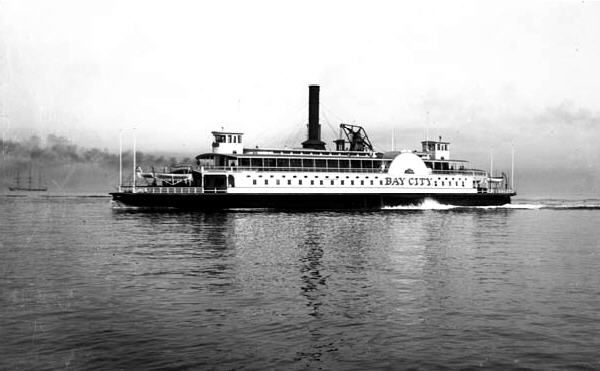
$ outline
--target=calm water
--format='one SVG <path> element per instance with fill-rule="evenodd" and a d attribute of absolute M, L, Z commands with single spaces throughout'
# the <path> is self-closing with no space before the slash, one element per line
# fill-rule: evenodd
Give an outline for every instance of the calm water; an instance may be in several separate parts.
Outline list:
<path fill-rule="evenodd" d="M 115 210 L 107 198 L 0 198 L 0 369 L 356 369 L 448 369 L 471 368 L 525 369 L 600 369 L 600 200 L 577 201 L 535 200 L 513 208 L 447 209 L 435 205 L 425 208 L 346 213 L 221 212 L 217 213 Z"/>

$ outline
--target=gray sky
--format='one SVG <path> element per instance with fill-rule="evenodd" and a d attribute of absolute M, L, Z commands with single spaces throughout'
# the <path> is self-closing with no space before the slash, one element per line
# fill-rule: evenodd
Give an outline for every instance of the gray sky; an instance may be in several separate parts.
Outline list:
<path fill-rule="evenodd" d="M 393 129 L 398 148 L 418 148 L 428 129 L 431 136 L 441 135 L 452 143 L 451 151 L 458 157 L 467 157 L 477 165 L 488 165 L 490 148 L 499 164 L 509 164 L 511 144 L 515 146 L 520 167 L 563 168 L 598 171 L 600 134 L 600 2 L 576 1 L 546 2 L 408 2 L 402 5 L 381 1 L 162 1 L 0 0 L 0 89 L 3 135 L 13 137 L 30 133 L 66 135 L 82 145 L 117 149 L 119 129 L 137 127 L 139 150 L 174 150 L 192 155 L 210 149 L 210 131 L 222 127 L 245 132 L 247 145 L 299 145 L 306 133 L 308 84 L 319 83 L 321 88 L 323 134 L 329 143 L 340 121 L 364 125 L 379 150 L 390 149 Z"/>

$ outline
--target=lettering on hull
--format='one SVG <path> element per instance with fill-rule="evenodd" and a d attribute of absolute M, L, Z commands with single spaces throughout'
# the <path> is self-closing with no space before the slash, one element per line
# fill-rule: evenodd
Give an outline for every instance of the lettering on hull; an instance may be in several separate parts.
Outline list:
<path fill-rule="evenodd" d="M 432 184 L 430 179 L 425 177 L 400 177 L 394 178 L 390 177 L 386 177 L 384 185 L 389 186 L 403 186 L 406 184 L 410 186 L 431 186 Z"/>

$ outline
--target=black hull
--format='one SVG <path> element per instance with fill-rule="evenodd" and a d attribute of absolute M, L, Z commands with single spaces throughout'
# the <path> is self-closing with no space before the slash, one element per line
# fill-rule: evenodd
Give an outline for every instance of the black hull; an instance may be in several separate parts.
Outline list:
<path fill-rule="evenodd" d="M 426 199 L 433 199 L 441 204 L 459 206 L 497 206 L 510 203 L 510 197 L 515 194 L 485 194 L 481 193 L 475 194 L 255 194 L 251 195 L 245 194 L 216 193 L 192 194 L 165 194 L 129 193 L 111 193 L 114 201 L 127 206 L 151 208 L 173 208 L 203 210 L 212 210 L 242 208 L 292 209 L 303 210 L 376 209 L 393 206 L 419 205 Z"/>

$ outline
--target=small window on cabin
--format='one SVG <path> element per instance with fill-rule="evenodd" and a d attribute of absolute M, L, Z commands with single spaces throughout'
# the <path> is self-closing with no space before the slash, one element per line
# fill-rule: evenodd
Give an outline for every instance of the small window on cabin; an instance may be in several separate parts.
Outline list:
<path fill-rule="evenodd" d="M 340 183 L 342 185 L 344 185 L 344 180 L 341 180 Z"/>
<path fill-rule="evenodd" d="M 292 180 L 290 179 L 288 179 L 288 185 L 291 185 L 292 184 Z"/>
<path fill-rule="evenodd" d="M 444 180 L 443 182 L 442 180 L 441 185 L 444 186 L 445 184 Z"/>
<path fill-rule="evenodd" d="M 257 184 L 257 180 L 255 179 L 253 179 L 253 185 L 256 185 Z"/>
<path fill-rule="evenodd" d="M 311 180 L 310 183 L 310 185 L 314 185 L 314 180 Z"/>
<path fill-rule="evenodd" d="M 251 166 L 254 167 L 262 167 L 263 165 L 262 158 L 252 158 L 251 161 Z"/>
<path fill-rule="evenodd" d="M 437 187 L 438 185 L 437 181 L 434 181 L 434 186 Z"/>
<path fill-rule="evenodd" d="M 303 159 L 302 162 L 302 166 L 305 168 L 310 168 L 314 167 L 314 164 L 313 159 Z"/>
<path fill-rule="evenodd" d="M 372 186 L 374 185 L 374 181 L 372 179 L 370 182 L 371 187 Z"/>
<path fill-rule="evenodd" d="M 320 182 L 320 185 L 323 185 L 323 180 L 318 181 Z"/>
<path fill-rule="evenodd" d="M 331 184 L 333 187 L 334 183 L 334 180 L 331 180 Z"/>
<path fill-rule="evenodd" d="M 276 181 L 276 185 L 280 185 L 280 181 L 278 178 Z"/>
<path fill-rule="evenodd" d="M 268 185 L 268 179 L 265 179 L 264 182 L 265 185 Z"/>
<path fill-rule="evenodd" d="M 383 185 L 383 181 L 381 179 L 380 181 L 380 185 Z"/>
<path fill-rule="evenodd" d="M 327 167 L 327 163 L 325 159 L 316 159 L 315 162 L 315 166 L 318 168 L 325 168 Z"/>
<path fill-rule="evenodd" d="M 298 182 L 299 185 L 302 185 L 302 181 L 301 178 Z"/>
<path fill-rule="evenodd" d="M 354 180 L 351 180 L 350 183 L 350 185 L 354 185 Z"/>
<path fill-rule="evenodd" d="M 463 180 L 462 185 L 462 187 L 465 187 L 465 184 Z"/>
<path fill-rule="evenodd" d="M 250 166 L 250 159 L 248 158 L 241 158 L 240 161 L 240 166 L 244 166 L 246 167 Z"/>
<path fill-rule="evenodd" d="M 238 143 L 242 143 L 242 136 L 240 135 L 238 135 Z"/>
<path fill-rule="evenodd" d="M 364 180 L 361 180 L 361 183 L 359 184 L 364 185 Z"/>

